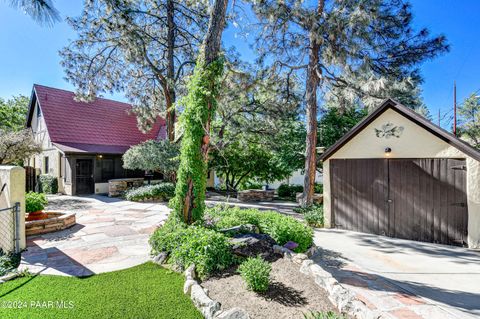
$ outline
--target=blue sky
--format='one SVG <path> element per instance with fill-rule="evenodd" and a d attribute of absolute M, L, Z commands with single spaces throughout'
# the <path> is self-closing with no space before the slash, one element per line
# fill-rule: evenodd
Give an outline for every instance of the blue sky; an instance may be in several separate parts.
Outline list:
<path fill-rule="evenodd" d="M 458 100 L 461 101 L 471 93 L 480 89 L 480 0 L 413 0 L 414 23 L 416 28 L 426 27 L 434 34 L 445 34 L 451 46 L 450 52 L 431 61 L 424 62 L 421 68 L 425 81 L 422 87 L 424 100 L 435 119 L 439 108 L 444 113 L 451 110 L 453 95 L 453 81 L 456 80 Z M 74 88 L 64 80 L 63 70 L 59 63 L 58 51 L 68 43 L 68 39 L 76 36 L 65 22 L 59 23 L 52 28 L 42 28 L 21 12 L 10 8 L 5 1 L 0 1 L 0 97 L 7 98 L 17 94 L 30 94 L 33 83 L 68 89 Z M 83 1 L 58 0 L 54 3 L 63 17 L 80 15 Z M 224 43 L 228 46 L 236 44 L 240 51 L 248 49 L 243 42 L 234 38 L 235 30 L 229 29 L 224 36 Z M 113 97 L 121 100 L 121 95 Z"/>

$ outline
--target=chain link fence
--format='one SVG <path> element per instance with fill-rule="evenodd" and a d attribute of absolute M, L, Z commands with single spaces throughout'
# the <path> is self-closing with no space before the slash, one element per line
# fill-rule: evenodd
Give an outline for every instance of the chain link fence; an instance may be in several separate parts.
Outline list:
<path fill-rule="evenodd" d="M 20 249 L 19 244 L 19 230 L 17 226 L 19 223 L 18 219 L 20 216 L 20 204 L 16 203 L 13 207 L 4 208 L 0 209 L 0 248 L 4 253 L 13 252 L 18 253 Z"/>

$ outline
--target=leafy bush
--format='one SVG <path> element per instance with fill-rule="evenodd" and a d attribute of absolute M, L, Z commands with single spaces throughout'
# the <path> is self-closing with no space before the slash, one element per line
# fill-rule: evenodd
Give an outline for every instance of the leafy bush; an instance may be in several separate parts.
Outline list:
<path fill-rule="evenodd" d="M 142 186 L 137 188 L 130 189 L 125 192 L 125 198 L 130 201 L 140 201 L 150 199 L 165 201 L 168 200 L 174 196 L 175 186 L 171 183 L 158 183 L 160 184 Z"/>
<path fill-rule="evenodd" d="M 277 190 L 279 198 L 280 197 L 291 198 L 295 198 L 297 192 L 303 192 L 303 186 L 301 185 L 297 185 L 281 184 L 278 188 Z"/>
<path fill-rule="evenodd" d="M 40 175 L 38 179 L 41 191 L 47 194 L 54 194 L 58 193 L 58 182 L 57 178 L 53 176 L 48 174 L 43 174 L 45 175 Z"/>
<path fill-rule="evenodd" d="M 0 276 L 2 276 L 13 270 L 17 268 L 20 263 L 21 255 L 16 253 L 11 253 L 5 254 L 1 248 L 0 250 Z"/>
<path fill-rule="evenodd" d="M 315 183 L 314 186 L 314 192 L 317 193 L 322 194 L 323 192 L 323 184 Z"/>
<path fill-rule="evenodd" d="M 347 319 L 343 315 L 337 314 L 331 311 L 327 311 L 329 312 L 311 312 L 307 314 L 304 314 L 304 319 Z"/>
<path fill-rule="evenodd" d="M 153 254 L 157 254 L 161 252 L 166 252 L 170 254 L 170 261 L 184 269 L 195 263 L 197 273 L 201 279 L 216 271 L 225 269 L 233 263 L 233 257 L 227 237 L 220 233 L 200 226 L 193 226 L 187 227 L 182 223 L 170 218 L 164 226 L 156 230 L 150 239 Z"/>
<path fill-rule="evenodd" d="M 252 181 L 248 181 L 248 180 L 245 182 L 243 182 L 239 184 L 238 190 L 242 190 L 257 189 L 261 189 L 263 188 L 263 184 L 258 182 Z"/>
<path fill-rule="evenodd" d="M 294 211 L 298 213 L 303 214 L 306 221 L 308 225 L 315 227 L 323 227 L 324 225 L 324 218 L 323 205 L 314 205 L 316 204 L 306 207 L 295 208 Z"/>
<path fill-rule="evenodd" d="M 313 232 L 310 227 L 292 217 L 282 215 L 274 211 L 260 211 L 256 209 L 241 209 L 237 207 L 216 206 L 207 210 L 207 218 L 213 222 L 212 227 L 216 229 L 226 228 L 246 224 L 252 224 L 257 226 L 261 232 L 270 235 L 279 245 L 283 245 L 289 241 L 297 242 L 298 246 L 295 250 L 297 252 L 304 252 L 313 244 Z"/>
<path fill-rule="evenodd" d="M 271 265 L 260 257 L 256 258 L 249 258 L 245 261 L 239 266 L 238 271 L 243 279 L 247 283 L 247 288 L 256 292 L 267 292 L 270 282 Z"/>
<path fill-rule="evenodd" d="M 48 202 L 44 193 L 42 193 L 28 192 L 25 196 L 26 208 L 26 212 L 29 213 L 33 212 L 42 211 L 48 203 Z"/>

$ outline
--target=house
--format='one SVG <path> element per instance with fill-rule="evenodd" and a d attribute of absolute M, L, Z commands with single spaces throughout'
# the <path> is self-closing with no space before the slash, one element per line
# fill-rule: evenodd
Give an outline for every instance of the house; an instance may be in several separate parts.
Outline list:
<path fill-rule="evenodd" d="M 32 129 L 35 140 L 41 144 L 43 149 L 42 153 L 27 160 L 27 165 L 32 166 L 40 170 L 40 174 L 49 174 L 58 178 L 59 192 L 71 195 L 81 194 L 108 193 L 108 180 L 116 178 L 131 177 L 144 177 L 144 172 L 124 170 L 122 166 L 122 156 L 129 147 L 150 139 L 166 139 L 165 119 L 159 118 L 150 131 L 144 133 L 138 130 L 136 116 L 128 113 L 132 106 L 126 103 L 100 98 L 90 103 L 78 102 L 74 100 L 74 92 L 34 84 L 30 101 L 26 126 Z"/>
<path fill-rule="evenodd" d="M 432 123 L 408 108 L 392 100 L 387 100 L 377 108 L 322 155 L 324 178 L 324 209 L 326 226 L 349 230 L 427 242 L 467 246 L 473 248 L 480 248 L 480 152 L 455 136 Z"/>

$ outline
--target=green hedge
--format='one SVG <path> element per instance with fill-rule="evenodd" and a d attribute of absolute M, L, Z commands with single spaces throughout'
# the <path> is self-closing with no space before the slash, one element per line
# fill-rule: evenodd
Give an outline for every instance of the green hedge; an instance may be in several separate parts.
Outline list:
<path fill-rule="evenodd" d="M 58 192 L 58 182 L 57 178 L 51 175 L 47 174 L 43 175 L 39 175 L 38 179 L 39 185 L 41 192 L 48 194 L 57 194 Z"/>
<path fill-rule="evenodd" d="M 279 198 L 280 197 L 291 198 L 295 198 L 297 192 L 303 192 L 303 186 L 299 185 L 293 185 L 285 184 L 281 184 L 278 188 L 277 190 Z"/>
<path fill-rule="evenodd" d="M 295 250 L 297 252 L 305 252 L 313 243 L 313 230 L 308 226 L 292 217 L 286 216 L 274 211 L 260 211 L 256 209 L 241 209 L 237 207 L 216 206 L 206 210 L 206 216 L 212 223 L 212 227 L 216 230 L 246 224 L 252 224 L 257 226 L 260 230 L 260 232 L 270 235 L 279 245 L 283 245 L 289 241 L 297 242 L 298 246 Z"/>
<path fill-rule="evenodd" d="M 170 199 L 174 196 L 175 186 L 171 183 L 158 183 L 160 184 L 142 186 L 137 188 L 130 189 L 125 192 L 125 199 L 132 201 L 138 201 L 149 200 L 147 199 L 166 201 Z"/>
<path fill-rule="evenodd" d="M 281 184 L 278 188 L 277 190 L 278 194 L 279 197 L 290 198 L 294 198 L 296 197 L 296 193 L 300 193 L 303 192 L 303 187 L 304 186 L 300 185 Z M 314 192 L 317 193 L 323 193 L 323 184 L 315 183 L 314 188 Z"/>
<path fill-rule="evenodd" d="M 190 266 L 191 264 L 195 264 L 197 273 L 202 280 L 210 274 L 224 269 L 233 264 L 234 259 L 230 249 L 230 245 L 226 236 L 213 230 L 198 226 L 189 226 L 170 218 L 165 224 L 154 232 L 150 239 L 150 244 L 152 247 L 152 254 L 155 255 L 161 252 L 167 252 L 170 256 L 169 261 L 184 269 Z"/>

